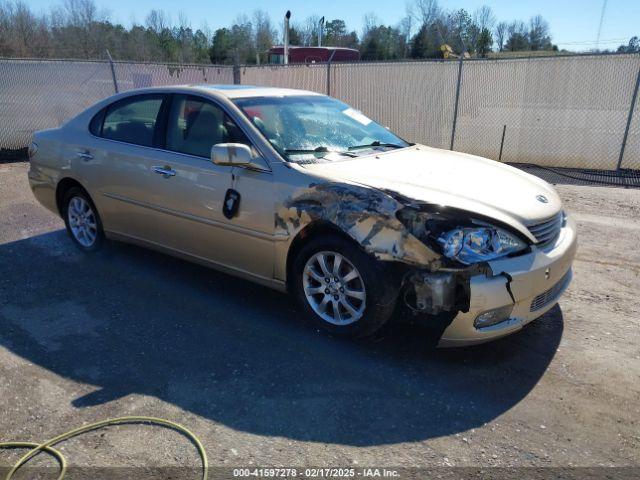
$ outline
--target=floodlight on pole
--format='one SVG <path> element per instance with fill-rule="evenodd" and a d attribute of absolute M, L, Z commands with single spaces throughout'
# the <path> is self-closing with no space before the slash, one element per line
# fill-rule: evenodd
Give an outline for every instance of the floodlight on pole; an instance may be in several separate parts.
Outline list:
<path fill-rule="evenodd" d="M 285 15 L 284 24 L 284 43 L 283 62 L 285 65 L 289 63 L 289 21 L 292 13 L 288 10 Z"/>
<path fill-rule="evenodd" d="M 322 45 L 323 30 L 324 28 L 325 17 L 324 16 L 319 20 L 318 33 L 318 47 L 321 47 Z"/>

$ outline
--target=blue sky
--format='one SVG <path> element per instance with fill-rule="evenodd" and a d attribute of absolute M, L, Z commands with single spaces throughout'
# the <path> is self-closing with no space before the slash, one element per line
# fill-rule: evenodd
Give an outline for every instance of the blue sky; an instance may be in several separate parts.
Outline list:
<path fill-rule="evenodd" d="M 279 20 L 287 9 L 292 10 L 292 20 L 302 20 L 310 14 L 324 15 L 327 19 L 340 18 L 345 20 L 349 28 L 361 32 L 364 13 L 373 12 L 385 23 L 394 25 L 405 13 L 405 1 L 377 0 L 308 0 L 304 2 L 289 0 L 272 0 L 268 1 L 248 0 L 221 1 L 217 0 L 191 0 L 179 2 L 175 0 L 96 0 L 97 5 L 108 12 L 112 20 L 128 25 L 135 21 L 141 24 L 151 9 L 161 9 L 169 13 L 173 21 L 177 22 L 180 12 L 184 13 L 194 28 L 200 28 L 205 21 L 212 30 L 230 24 L 237 15 L 244 13 L 250 15 L 253 10 L 260 8 L 268 11 L 274 21 Z M 440 1 L 440 5 L 446 8 L 464 8 L 471 12 L 484 4 L 491 6 L 499 20 L 527 19 L 534 14 L 542 14 L 549 22 L 554 43 L 571 50 L 582 50 L 593 48 L 596 40 L 603 0 L 540 0 L 534 1 L 508 0 L 492 1 L 456 0 L 452 1 Z M 632 35 L 640 35 L 640 0 L 608 0 L 601 35 L 601 48 L 613 48 L 622 43 L 626 43 Z M 49 0 L 25 0 L 37 11 L 47 11 L 53 2 Z"/>

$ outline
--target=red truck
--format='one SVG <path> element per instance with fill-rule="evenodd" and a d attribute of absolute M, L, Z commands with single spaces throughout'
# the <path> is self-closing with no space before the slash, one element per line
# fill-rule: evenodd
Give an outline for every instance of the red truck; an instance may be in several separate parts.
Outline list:
<path fill-rule="evenodd" d="M 327 62 L 330 60 L 334 62 L 354 62 L 360 60 L 360 52 L 355 49 L 339 47 L 323 47 L 289 46 L 289 63 L 314 63 Z M 268 50 L 268 60 L 270 64 L 284 64 L 284 46 L 274 46 Z"/>

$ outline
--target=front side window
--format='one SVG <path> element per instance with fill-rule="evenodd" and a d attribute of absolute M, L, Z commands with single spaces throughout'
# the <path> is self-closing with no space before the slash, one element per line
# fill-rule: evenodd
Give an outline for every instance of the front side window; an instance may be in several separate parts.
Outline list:
<path fill-rule="evenodd" d="M 115 103 L 107 108 L 102 126 L 101 136 L 105 138 L 145 146 L 154 146 L 154 133 L 158 115 L 164 97 L 156 95 L 152 96 L 147 95 L 128 98 Z"/>
<path fill-rule="evenodd" d="M 251 144 L 244 134 L 222 109 L 212 103 L 200 98 L 183 95 L 175 95 L 169 112 L 167 128 L 166 149 L 191 155 L 209 158 L 212 146 L 221 143 L 240 143 L 251 146 Z"/>
<path fill-rule="evenodd" d="M 315 95 L 311 96 L 257 97 L 236 99 L 235 103 L 273 146 L 284 158 L 290 161 L 305 163 L 321 160 L 326 161 L 337 156 L 328 154 L 333 152 L 339 156 L 357 156 L 369 154 L 376 150 L 408 147 L 410 144 L 348 105 L 330 97 Z"/>

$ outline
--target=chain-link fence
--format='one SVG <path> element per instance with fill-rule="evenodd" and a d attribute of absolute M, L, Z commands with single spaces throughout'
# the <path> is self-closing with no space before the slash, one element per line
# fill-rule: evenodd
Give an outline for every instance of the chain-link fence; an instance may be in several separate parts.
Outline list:
<path fill-rule="evenodd" d="M 617 168 L 622 140 L 629 112 L 635 82 L 640 66 L 640 56 L 597 56 L 495 61 L 469 61 L 464 64 L 457 127 L 454 148 L 497 159 L 502 145 L 502 159 L 519 163 L 533 163 L 543 166 L 613 170 Z"/>
<path fill-rule="evenodd" d="M 308 90 L 317 92 L 326 93 L 327 85 L 328 71 L 329 66 L 325 64 L 299 64 L 283 66 L 278 65 L 258 66 L 245 66 L 240 69 L 240 83 L 250 85 L 271 86 L 285 88 L 295 88 Z"/>
<path fill-rule="evenodd" d="M 393 63 L 371 64 L 366 63 L 354 65 L 343 64 L 335 66 L 332 71 L 331 94 L 338 98 L 353 105 L 409 141 L 422 143 L 439 148 L 448 148 L 452 127 L 456 87 L 457 63 L 434 61 L 430 62 L 391 64 Z"/>
<path fill-rule="evenodd" d="M 285 66 L 248 66 L 241 69 L 240 83 L 251 85 L 265 85 L 301 89 L 329 94 L 354 106 L 408 140 L 421 142 L 435 147 L 448 148 L 453 117 L 453 108 L 456 85 L 457 64 L 452 62 L 434 61 L 430 62 L 315 64 L 293 64 Z"/>
<path fill-rule="evenodd" d="M 27 60 L 0 60 L 0 149 L 14 150 L 27 146 L 33 131 L 58 126 L 64 121 L 93 103 L 114 93 L 114 86 L 108 64 L 101 62 L 79 62 Z"/>
<path fill-rule="evenodd" d="M 137 63 L 93 61 L 30 60 L 0 59 L 0 145 L 0 150 L 12 152 L 28 146 L 33 131 L 58 126 L 64 121 L 96 102 L 115 93 L 116 89 L 122 91 L 149 86 L 197 83 L 233 83 L 233 68 L 226 66 L 196 65 L 170 65 Z"/>
<path fill-rule="evenodd" d="M 124 91 L 137 88 L 183 84 L 199 84 L 203 83 L 218 84 L 233 84 L 233 66 L 198 65 L 158 64 L 125 62 L 113 62 L 114 73 L 119 90 Z"/>
<path fill-rule="evenodd" d="M 639 70 L 634 92 L 635 94 L 635 108 L 634 108 L 629 122 L 627 138 L 624 153 L 624 157 L 621 163 L 621 168 L 640 170 L 640 68 Z M 640 55 L 637 59 L 640 65 Z"/>
<path fill-rule="evenodd" d="M 449 148 L 518 165 L 546 178 L 580 182 L 615 183 L 640 186 L 640 107 L 637 100 L 640 77 L 640 54 L 615 54 L 519 58 L 380 63 L 321 64 L 274 66 L 242 66 L 239 70 L 226 66 L 23 60 L 0 60 L 0 115 L 5 121 L 0 124 L 0 149 L 14 149 L 26 146 L 33 130 L 55 126 L 92 103 L 113 93 L 116 87 L 121 91 L 147 86 L 194 83 L 236 83 L 296 88 L 330 94 L 354 106 L 407 139 L 440 148 Z"/>
<path fill-rule="evenodd" d="M 329 94 L 347 102 L 409 140 L 441 148 L 449 148 L 514 164 L 547 178 L 577 183 L 586 182 L 640 185 L 640 106 L 632 108 L 640 75 L 640 54 L 625 55 L 589 55 L 448 61 L 314 65 L 294 65 L 271 67 L 247 67 L 242 70 L 241 83 L 299 88 Z"/>

